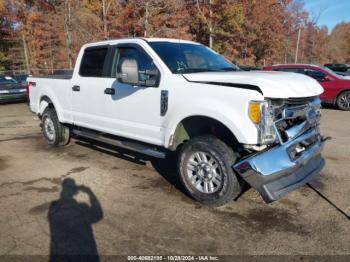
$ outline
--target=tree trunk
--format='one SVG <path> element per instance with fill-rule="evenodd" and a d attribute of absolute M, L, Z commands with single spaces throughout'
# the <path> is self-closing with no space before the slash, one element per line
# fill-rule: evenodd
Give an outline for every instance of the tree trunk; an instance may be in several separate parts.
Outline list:
<path fill-rule="evenodd" d="M 298 56 L 299 46 L 300 39 L 301 27 L 299 27 L 297 40 L 296 49 L 295 55 L 295 59 L 294 63 L 296 64 L 298 60 Z"/>
<path fill-rule="evenodd" d="M 72 31 L 71 12 L 71 0 L 65 0 L 64 4 L 64 27 L 66 39 L 67 52 L 68 58 L 69 69 L 72 69 L 74 63 L 72 53 L 73 55 L 72 46 Z"/>
<path fill-rule="evenodd" d="M 148 30 L 149 24 L 148 24 L 149 8 L 149 4 L 147 1 L 145 8 L 145 13 L 144 28 L 144 37 L 148 37 Z"/>
<path fill-rule="evenodd" d="M 212 48 L 213 46 L 213 34 L 212 17 L 212 0 L 209 0 L 209 47 Z"/>
<path fill-rule="evenodd" d="M 30 74 L 30 69 L 29 60 L 28 56 L 27 45 L 24 35 L 22 33 L 22 39 L 24 54 L 25 59 L 26 69 L 27 74 Z"/>
<path fill-rule="evenodd" d="M 104 38 L 107 39 L 108 39 L 108 35 L 107 20 L 107 5 L 106 0 L 102 0 L 102 14 L 103 26 Z"/>

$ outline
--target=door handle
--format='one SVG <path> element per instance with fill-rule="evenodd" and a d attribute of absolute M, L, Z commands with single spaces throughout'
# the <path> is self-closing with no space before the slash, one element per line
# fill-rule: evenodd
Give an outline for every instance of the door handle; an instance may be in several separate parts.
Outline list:
<path fill-rule="evenodd" d="M 75 85 L 72 87 L 72 91 L 77 91 L 75 92 L 80 91 L 80 86 L 76 85 Z"/>
<path fill-rule="evenodd" d="M 111 88 L 106 88 L 104 91 L 104 93 L 110 95 L 114 95 L 115 93 L 115 89 Z"/>

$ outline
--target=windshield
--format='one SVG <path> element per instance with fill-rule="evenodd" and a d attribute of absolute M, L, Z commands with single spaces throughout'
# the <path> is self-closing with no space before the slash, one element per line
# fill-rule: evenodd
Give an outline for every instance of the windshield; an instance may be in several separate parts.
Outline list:
<path fill-rule="evenodd" d="M 11 77 L 5 76 L 0 76 L 0 84 L 8 84 L 13 83 L 13 84 L 17 83 L 17 81 Z"/>
<path fill-rule="evenodd" d="M 177 43 L 169 42 L 163 41 L 165 42 L 149 42 L 149 44 L 173 73 L 177 74 L 190 73 L 200 72 L 223 71 L 239 71 L 239 68 L 228 61 L 223 57 L 207 47 L 203 45 L 187 43 Z"/>
<path fill-rule="evenodd" d="M 323 66 L 321 66 L 322 69 L 326 71 L 330 74 L 335 77 L 339 77 L 339 75 L 335 72 L 327 67 Z"/>

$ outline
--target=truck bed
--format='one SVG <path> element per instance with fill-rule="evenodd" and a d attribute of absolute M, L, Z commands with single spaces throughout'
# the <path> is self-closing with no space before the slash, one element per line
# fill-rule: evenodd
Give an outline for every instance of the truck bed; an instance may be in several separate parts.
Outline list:
<path fill-rule="evenodd" d="M 60 120 L 65 121 L 60 117 L 62 117 L 61 112 L 69 111 L 71 108 L 71 87 L 72 75 L 66 74 L 57 74 L 59 75 L 36 76 L 32 76 L 28 77 L 27 81 L 35 84 L 29 88 L 29 95 L 30 107 L 33 112 L 38 113 L 40 109 L 39 104 L 40 100 L 44 95 L 56 101 L 57 110 Z"/>
<path fill-rule="evenodd" d="M 72 79 L 72 74 L 67 74 L 63 75 L 57 74 L 59 75 L 54 75 L 38 76 L 32 76 L 35 78 L 40 78 L 55 79 L 65 79 L 67 80 Z"/>

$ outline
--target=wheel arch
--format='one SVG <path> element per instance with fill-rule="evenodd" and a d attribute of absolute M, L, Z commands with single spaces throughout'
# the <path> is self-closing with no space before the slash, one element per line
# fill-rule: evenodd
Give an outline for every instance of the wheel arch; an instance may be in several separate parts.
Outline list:
<path fill-rule="evenodd" d="M 336 97 L 333 103 L 335 106 L 339 107 L 338 104 L 338 100 L 341 95 L 345 92 L 350 92 L 350 87 L 343 89 L 337 93 Z"/>
<path fill-rule="evenodd" d="M 40 117 L 48 106 L 50 108 L 55 108 L 55 107 L 51 99 L 46 95 L 42 95 L 39 100 L 39 109 L 38 113 Z"/>
<path fill-rule="evenodd" d="M 44 112 L 46 108 L 53 108 L 56 112 L 58 118 L 61 123 L 62 121 L 62 113 L 59 107 L 57 107 L 58 105 L 58 103 L 54 103 L 56 102 L 51 97 L 46 94 L 42 94 L 40 97 L 40 99 L 38 101 L 39 105 L 38 106 L 38 111 L 37 113 L 40 118 Z"/>
<path fill-rule="evenodd" d="M 173 151 L 177 150 L 182 144 L 191 138 L 201 135 L 207 134 L 211 134 L 215 136 L 224 142 L 231 147 L 235 148 L 240 146 L 238 140 L 236 136 L 227 125 L 216 119 L 212 117 L 203 115 L 192 115 L 184 117 L 181 121 L 180 120 L 177 124 L 171 133 L 172 133 L 169 137 L 169 141 L 168 148 Z"/>
<path fill-rule="evenodd" d="M 348 88 L 345 88 L 339 91 L 336 96 L 335 102 L 335 104 L 337 100 L 341 94 L 347 91 L 350 91 L 350 87 L 346 87 Z"/>

